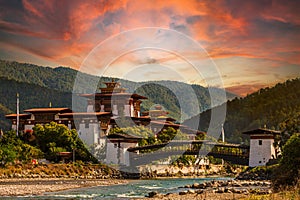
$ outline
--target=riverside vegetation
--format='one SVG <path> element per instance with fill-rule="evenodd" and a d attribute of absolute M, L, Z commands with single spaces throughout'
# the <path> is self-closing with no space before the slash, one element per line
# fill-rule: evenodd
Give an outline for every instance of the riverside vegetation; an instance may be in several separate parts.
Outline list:
<path fill-rule="evenodd" d="M 283 145 L 282 151 L 282 156 L 278 164 L 252 168 L 248 168 L 237 176 L 235 180 L 223 181 L 212 181 L 204 183 L 193 183 L 195 184 L 185 186 L 186 190 L 182 191 L 177 194 L 160 194 L 156 192 L 152 192 L 148 194 L 148 198 L 159 199 L 227 199 L 239 199 L 256 200 L 263 199 L 282 200 L 300 199 L 300 168 L 299 170 L 300 162 L 300 134 L 295 132 Z"/>
<path fill-rule="evenodd" d="M 285 188 L 297 188 L 299 176 L 300 156 L 299 148 L 300 116 L 300 89 L 300 78 L 286 81 L 270 88 L 265 88 L 258 91 L 243 98 L 236 98 L 227 102 L 227 115 L 224 127 L 227 141 L 239 143 L 244 142 L 247 144 L 248 140 L 241 132 L 252 129 L 261 127 L 265 125 L 270 128 L 280 130 L 282 134 L 277 140 L 279 140 L 279 146 L 282 150 L 282 157 L 279 163 L 272 168 L 271 178 L 274 191 L 279 191 Z M 13 97 L 19 91 L 25 92 L 20 95 L 21 105 L 21 109 L 33 107 L 33 105 L 43 107 L 47 106 L 50 100 L 57 107 L 70 107 L 71 103 L 71 94 L 72 88 L 77 72 L 71 69 L 61 67 L 53 69 L 27 64 L 21 64 L 16 62 L 0 61 L 1 79 L 1 88 L 0 109 L 0 126 L 5 129 L 9 129 L 9 122 L 4 119 L 4 114 L 12 113 L 15 108 L 15 100 Z M 6 131 L 0 141 L 0 158 L 3 172 L 8 168 L 13 169 L 13 164 L 17 159 L 21 164 L 16 165 L 16 169 L 30 162 L 32 158 L 46 158 L 53 162 L 58 162 L 57 152 L 66 151 L 76 151 L 76 160 L 81 160 L 84 162 L 92 162 L 96 163 L 97 161 L 79 139 L 75 130 L 69 130 L 65 127 L 51 123 L 44 126 L 37 125 L 34 132 L 29 131 L 24 133 L 17 137 L 13 131 Z M 166 109 L 170 111 L 172 117 L 178 118 L 178 102 L 174 101 L 174 94 L 162 88 L 155 90 L 151 86 L 140 89 L 141 95 L 150 96 L 143 109 L 147 110 L 154 102 L 162 104 Z M 199 111 L 205 111 L 201 113 L 200 130 L 205 131 L 209 123 L 211 110 L 205 110 L 210 108 L 207 88 L 203 90 L 202 86 L 193 86 L 201 105 L 205 105 Z M 179 162 L 181 163 L 173 162 L 179 165 L 183 164 L 188 165 L 195 159 L 186 157 Z M 124 81 L 123 87 L 134 88 L 136 83 L 128 82 Z M 96 81 L 97 77 L 86 75 L 82 77 L 89 81 Z M 149 137 L 141 142 L 145 144 L 154 142 L 152 137 Z M 178 90 L 185 91 L 178 84 L 174 84 Z M 185 125 L 191 123 L 195 118 L 185 121 Z M 156 92 L 166 94 L 163 98 Z M 82 92 L 89 92 L 86 88 L 82 88 Z M 11 171 L 6 171 L 6 175 L 11 173 L 15 174 Z M 108 78 L 102 81 L 111 80 Z M 60 165 L 63 168 L 68 166 Z M 58 176 L 65 175 L 58 173 Z M 164 140 L 162 136 L 161 141 Z"/>
<path fill-rule="evenodd" d="M 299 156 L 300 134 L 293 134 L 283 147 L 282 157 L 279 164 L 271 166 L 254 168 L 240 174 L 235 181 L 214 181 L 202 184 L 185 185 L 186 189 L 178 194 L 163 194 L 153 193 L 149 195 L 155 199 L 192 199 L 203 198 L 210 199 L 221 198 L 225 199 L 236 198 L 246 198 L 249 194 L 251 199 L 272 198 L 277 195 L 284 196 L 286 200 L 291 197 L 299 198 Z M 3 183 L 1 187 L 7 188 L 8 194 L 16 195 L 9 184 L 16 178 L 28 178 L 37 180 L 42 184 L 45 179 L 53 182 L 57 186 L 57 190 L 71 188 L 69 187 L 60 186 L 60 181 L 54 178 L 63 178 L 66 184 L 70 178 L 73 180 L 84 180 L 84 183 L 80 182 L 72 183 L 71 185 L 77 184 L 76 188 L 80 187 L 98 185 L 99 183 L 86 182 L 85 180 L 102 180 L 119 179 L 123 177 L 118 171 L 101 164 L 86 164 L 81 161 L 70 164 L 47 164 L 39 163 L 38 165 L 26 164 L 26 158 L 23 163 L 15 164 L 9 164 L 13 162 L 6 162 L 0 170 L 0 179 Z M 53 130 L 61 130 L 55 126 L 61 126 L 53 123 L 45 127 Z M 6 138 L 9 134 L 14 134 L 10 132 L 1 139 L 7 144 L 11 146 L 10 139 Z M 37 150 L 39 146 L 33 146 L 34 152 L 29 155 L 39 155 L 41 150 Z M 39 194 L 34 190 L 29 190 L 32 192 L 22 193 L 18 193 L 19 195 L 26 194 Z M 54 191 L 47 187 L 42 190 L 38 190 L 39 192 L 48 191 Z M 20 155 L 24 155 L 18 159 L 28 157 L 21 151 Z M 51 152 L 46 151 L 41 153 L 53 153 L 53 150 L 47 149 Z M 15 140 L 21 140 L 14 138 L 18 136 L 10 135 Z M 18 145 L 22 146 L 22 142 L 18 141 Z M 273 189 L 276 193 L 271 192 L 271 185 Z M 43 128 L 38 126 L 39 130 Z M 8 182 L 5 178 L 9 178 Z M 16 150 L 21 150 L 21 147 Z M 66 130 L 71 131 L 66 128 Z"/>

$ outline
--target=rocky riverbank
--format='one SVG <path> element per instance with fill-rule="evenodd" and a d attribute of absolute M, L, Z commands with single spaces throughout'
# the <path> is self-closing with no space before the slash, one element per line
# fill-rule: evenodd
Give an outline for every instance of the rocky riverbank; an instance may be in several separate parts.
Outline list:
<path fill-rule="evenodd" d="M 146 197 L 154 200 L 163 199 L 167 199 L 169 200 L 176 199 L 231 199 L 244 198 L 252 194 L 259 194 L 259 195 L 272 193 L 271 187 L 271 183 L 268 181 L 250 181 L 242 180 L 244 181 L 236 180 L 230 180 L 226 181 L 213 181 L 201 183 L 194 183 L 191 185 L 187 185 L 182 188 L 179 193 L 173 194 L 160 194 L 156 192 L 150 192 Z"/>
<path fill-rule="evenodd" d="M 166 199 L 170 200 L 174 199 L 207 199 L 236 199 L 245 198 L 251 195 L 264 195 L 272 193 L 272 189 L 270 180 L 272 176 L 272 167 L 258 167 L 256 168 L 250 168 L 238 174 L 234 180 L 222 181 L 213 181 L 201 183 L 194 183 L 183 187 L 178 189 L 180 192 L 173 194 L 160 194 L 156 192 L 150 192 L 147 196 L 147 198 L 151 198 L 155 200 L 162 199 Z"/>
<path fill-rule="evenodd" d="M 124 173 L 122 174 L 116 170 L 103 165 L 96 165 L 90 164 L 77 163 L 73 164 L 37 164 L 39 165 L 25 164 L 10 165 L 0 169 L 0 196 L 14 196 L 35 195 L 39 195 L 48 192 L 79 188 L 83 187 L 100 186 L 116 184 L 127 183 L 127 181 L 123 179 Z"/>
<path fill-rule="evenodd" d="M 101 180 L 81 179 L 73 180 L 75 179 L 49 178 L 36 178 L 32 179 L 26 178 L 19 179 L 13 178 L 8 179 L 0 179 L 0 196 L 13 196 L 36 195 L 41 195 L 47 192 L 52 192 L 70 189 L 82 188 L 83 187 L 102 186 L 118 184 L 124 184 L 128 182 L 125 180 L 115 180 L 111 179 L 107 180 Z"/>

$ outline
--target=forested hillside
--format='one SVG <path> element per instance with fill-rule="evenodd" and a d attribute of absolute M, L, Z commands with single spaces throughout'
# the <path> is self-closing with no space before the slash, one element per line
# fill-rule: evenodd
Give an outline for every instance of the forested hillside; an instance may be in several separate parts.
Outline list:
<path fill-rule="evenodd" d="M 0 95 L 0 127 L 7 127 L 8 121 L 3 121 L 4 114 L 15 112 L 16 108 L 15 101 L 15 96 L 18 91 L 21 99 L 21 111 L 26 108 L 48 106 L 51 100 L 53 107 L 60 106 L 66 106 L 71 108 L 71 94 L 73 90 L 75 79 L 79 73 L 81 82 L 84 83 L 79 85 L 76 92 L 81 93 L 92 93 L 96 88 L 91 87 L 91 85 L 96 85 L 104 87 L 103 82 L 111 81 L 111 77 L 98 77 L 87 74 L 84 74 L 70 68 L 60 67 L 56 68 L 44 67 L 31 64 L 0 60 L 0 78 L 1 82 Z M 197 111 L 201 112 L 211 107 L 208 89 L 198 85 L 189 85 L 181 82 L 171 81 L 135 82 L 124 80 L 114 79 L 121 82 L 123 87 L 127 88 L 127 92 L 135 92 L 149 98 L 143 102 L 142 107 L 143 112 L 155 104 L 162 104 L 164 108 L 170 112 L 170 116 L 180 121 L 191 117 L 198 114 Z M 222 90 L 215 88 L 210 88 L 220 93 L 218 101 L 220 104 L 224 102 L 221 94 Z M 197 103 L 191 97 L 191 92 L 195 93 L 200 107 L 197 109 Z M 236 95 L 230 93 L 226 93 L 228 99 L 233 99 Z M 184 108 L 182 113 L 182 106 Z"/>
<path fill-rule="evenodd" d="M 35 107 L 48 107 L 51 101 L 52 107 L 71 107 L 72 103 L 72 97 L 71 93 L 63 92 L 43 87 L 37 85 L 19 82 L 11 80 L 8 80 L 4 78 L 0 78 L 0 111 L 0 128 L 7 130 L 9 127 L 9 121 L 5 119 L 5 114 L 16 113 L 16 94 L 19 93 L 20 103 L 20 113 L 25 109 Z"/>
<path fill-rule="evenodd" d="M 241 134 L 241 132 L 252 129 L 265 127 L 283 131 L 285 129 L 299 131 L 300 127 L 300 78 L 292 80 L 289 80 L 283 83 L 280 83 L 271 88 L 264 88 L 255 93 L 249 95 L 244 98 L 236 98 L 227 102 L 227 114 L 224 128 L 227 141 L 232 142 L 240 143 L 241 141 L 245 141 L 245 137 Z M 200 114 L 200 119 L 199 130 L 206 131 L 210 121 L 211 110 L 208 110 Z M 190 124 L 196 121 L 196 117 L 186 120 L 185 124 Z M 213 109 L 219 109 L 217 107 Z"/>

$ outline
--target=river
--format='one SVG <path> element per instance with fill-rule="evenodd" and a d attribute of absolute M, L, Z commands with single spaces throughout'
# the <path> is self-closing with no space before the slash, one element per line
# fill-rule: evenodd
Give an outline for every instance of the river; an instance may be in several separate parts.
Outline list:
<path fill-rule="evenodd" d="M 34 199 L 105 199 L 124 200 L 128 199 L 133 198 L 143 197 L 152 191 L 156 191 L 164 194 L 178 192 L 182 190 L 187 190 L 183 188 L 178 188 L 184 186 L 188 184 L 199 183 L 207 181 L 216 180 L 227 180 L 232 179 L 227 177 L 208 177 L 204 178 L 169 178 L 146 180 L 130 180 L 128 184 L 117 185 L 107 186 L 99 186 L 93 187 L 68 190 L 57 192 L 46 193 L 42 196 L 34 196 Z M 27 197 L 20 197 L 17 199 L 32 199 L 33 196 L 29 196 Z"/>

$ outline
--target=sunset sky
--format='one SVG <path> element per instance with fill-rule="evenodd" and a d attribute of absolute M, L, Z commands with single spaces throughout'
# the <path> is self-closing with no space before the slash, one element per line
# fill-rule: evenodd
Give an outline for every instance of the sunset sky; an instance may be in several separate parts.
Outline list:
<path fill-rule="evenodd" d="M 0 59 L 31 63 L 50 67 L 63 66 L 79 69 L 86 58 L 91 59 L 90 52 L 98 48 L 98 59 L 111 58 L 112 62 L 104 75 L 116 76 L 138 81 L 144 80 L 161 79 L 177 80 L 206 85 L 204 80 L 196 76 L 187 61 L 183 58 L 194 53 L 193 49 L 180 43 L 177 36 L 181 34 L 188 40 L 197 42 L 214 62 L 226 89 L 242 96 L 257 90 L 262 87 L 274 85 L 275 83 L 300 76 L 300 1 L 294 0 L 218 0 L 214 1 L 180 0 L 110 0 L 95 0 L 91 1 L 75 0 L 32 1 L 28 0 L 0 0 Z M 150 39 L 149 32 L 138 32 L 139 38 L 132 34 L 122 33 L 136 29 L 142 29 L 149 27 L 161 28 L 165 34 L 159 35 L 165 50 L 149 49 L 137 50 L 121 55 L 116 55 L 117 51 L 133 43 L 137 46 L 145 47 L 145 42 L 142 38 Z M 205 64 L 207 57 L 197 56 L 192 58 L 199 61 L 203 68 L 212 66 Z M 176 55 L 171 52 L 175 46 L 182 48 L 181 55 Z M 106 66 L 95 66 L 89 73 L 94 73 L 95 68 L 99 69 Z M 212 73 L 204 77 L 213 79 L 216 74 Z M 105 48 L 101 46 L 106 41 L 110 41 Z M 157 42 L 158 36 L 151 38 Z M 120 35 L 126 38 L 120 41 Z M 170 35 L 165 33 L 174 33 L 174 37 Z M 178 76 L 185 76 L 182 80 Z"/>

